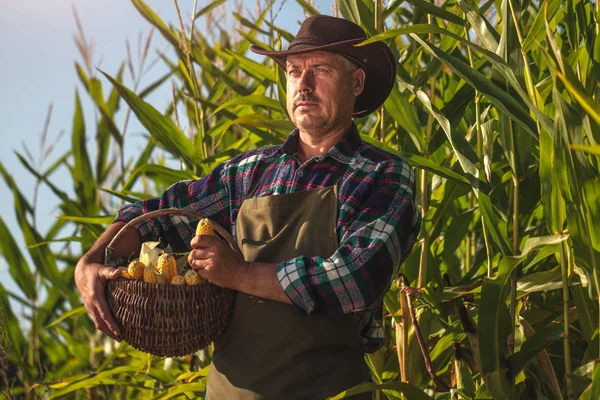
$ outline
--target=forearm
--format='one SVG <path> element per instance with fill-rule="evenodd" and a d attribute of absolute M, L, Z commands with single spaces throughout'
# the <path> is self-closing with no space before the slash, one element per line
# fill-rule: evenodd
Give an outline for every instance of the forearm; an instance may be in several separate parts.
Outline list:
<path fill-rule="evenodd" d="M 247 263 L 247 271 L 234 287 L 234 289 L 250 295 L 267 299 L 284 303 L 289 305 L 293 304 L 284 291 L 277 276 L 274 263 L 266 263 L 255 262 L 251 263 Z"/>
<path fill-rule="evenodd" d="M 109 226 L 103 234 L 99 237 L 88 251 L 83 255 L 78 264 L 78 268 L 90 263 L 98 263 L 103 264 L 104 262 L 105 249 L 111 241 L 122 228 L 126 224 L 123 222 L 115 222 Z M 132 254 L 136 256 L 139 252 L 141 247 L 141 239 L 138 231 L 134 228 L 130 228 L 122 235 L 120 240 L 115 245 L 112 254 L 113 257 L 128 257 Z"/>

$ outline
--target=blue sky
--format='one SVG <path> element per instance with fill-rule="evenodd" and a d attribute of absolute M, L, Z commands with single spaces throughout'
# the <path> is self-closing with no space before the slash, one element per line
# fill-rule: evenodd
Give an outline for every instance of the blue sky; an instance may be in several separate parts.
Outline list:
<path fill-rule="evenodd" d="M 55 143 L 55 148 L 43 165 L 47 167 L 69 148 L 75 89 L 78 88 L 83 103 L 88 136 L 95 132 L 92 106 L 75 73 L 74 61 L 82 62 L 72 37 L 78 32 L 71 7 L 75 6 L 87 38 L 93 39 L 95 51 L 94 64 L 113 75 L 126 57 L 126 38 L 130 41 L 132 52 L 136 54 L 139 34 L 147 35 L 150 27 L 128 0 L 23 0 L 0 0 L 0 137 L 2 141 L 0 148 L 0 161 L 13 176 L 27 198 L 32 199 L 34 178 L 21 166 L 13 150 L 23 153 L 23 142 L 36 160 L 40 154 L 40 139 L 49 105 L 54 104 L 48 131 L 47 145 Z M 43 186 L 37 196 L 38 229 L 44 233 L 58 214 L 54 195 Z M 0 215 L 26 253 L 15 218 L 12 193 L 0 178 Z M 277 23 L 291 32 L 297 32 L 297 21 L 304 19 L 301 10 L 295 1 L 277 0 L 275 7 L 283 5 Z M 167 22 L 178 25 L 174 3 L 170 0 L 145 0 Z M 166 89 L 147 99 L 160 110 L 170 98 L 170 89 Z M 70 181 L 63 170 L 53 176 L 53 182 L 64 191 L 71 192 Z M 15 288 L 8 274 L 5 262 L 0 257 L 0 280 L 10 291 Z M 178 0 L 185 21 L 190 21 L 194 0 Z M 147 75 L 140 87 L 144 87 L 166 69 L 158 63 Z M 315 1 L 315 5 L 323 14 L 330 14 L 332 0 Z M 165 42 L 155 33 L 153 47 L 165 49 Z M 130 122 L 128 131 L 142 131 L 136 120 Z M 255 10 L 256 0 L 244 1 L 244 8 Z M 208 4 L 208 0 L 198 0 L 198 10 Z M 136 150 L 135 142 L 126 149 L 130 154 Z M 88 138 L 90 150 L 93 142 Z M 207 29 L 197 24 L 197 28 Z M 105 92 L 109 85 L 105 82 Z M 232 0 L 226 4 L 234 5 Z"/>

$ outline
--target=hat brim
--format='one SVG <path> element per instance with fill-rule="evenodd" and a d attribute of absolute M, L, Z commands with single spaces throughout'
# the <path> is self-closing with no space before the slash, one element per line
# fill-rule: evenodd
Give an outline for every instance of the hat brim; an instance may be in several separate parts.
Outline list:
<path fill-rule="evenodd" d="M 270 57 L 286 70 L 286 58 L 291 55 L 298 55 L 321 51 L 332 52 L 349 58 L 361 67 L 365 72 L 364 90 L 357 98 L 354 106 L 353 117 L 357 118 L 365 116 L 379 108 L 389 95 L 395 82 L 396 66 L 393 55 L 388 46 L 381 42 L 372 43 L 365 46 L 355 46 L 366 39 L 353 39 L 345 41 L 323 45 L 297 44 L 291 49 L 284 51 L 270 51 L 255 45 L 250 47 L 253 52 Z"/>

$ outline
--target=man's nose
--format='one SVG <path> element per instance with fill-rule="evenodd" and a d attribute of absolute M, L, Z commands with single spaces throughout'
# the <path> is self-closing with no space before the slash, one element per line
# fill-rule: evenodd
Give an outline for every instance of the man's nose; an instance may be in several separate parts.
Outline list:
<path fill-rule="evenodd" d="M 307 69 L 303 71 L 298 82 L 298 90 L 300 93 L 311 92 L 314 90 L 314 77 L 311 71 Z"/>

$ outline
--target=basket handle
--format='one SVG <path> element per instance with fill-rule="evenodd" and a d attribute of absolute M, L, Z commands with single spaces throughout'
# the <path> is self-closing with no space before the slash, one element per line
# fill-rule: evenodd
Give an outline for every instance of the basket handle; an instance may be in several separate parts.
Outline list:
<path fill-rule="evenodd" d="M 112 251 L 114 250 L 114 246 L 125 232 L 130 229 L 134 225 L 148 219 L 168 215 L 180 215 L 190 217 L 199 220 L 205 218 L 201 215 L 187 210 L 172 208 L 157 210 L 146 213 L 133 219 L 121 228 L 109 243 L 105 250 L 104 264 L 108 266 L 111 261 Z M 233 238 L 227 231 L 218 224 L 213 223 L 214 229 L 229 245 L 239 256 L 243 258 L 243 256 Z"/>

